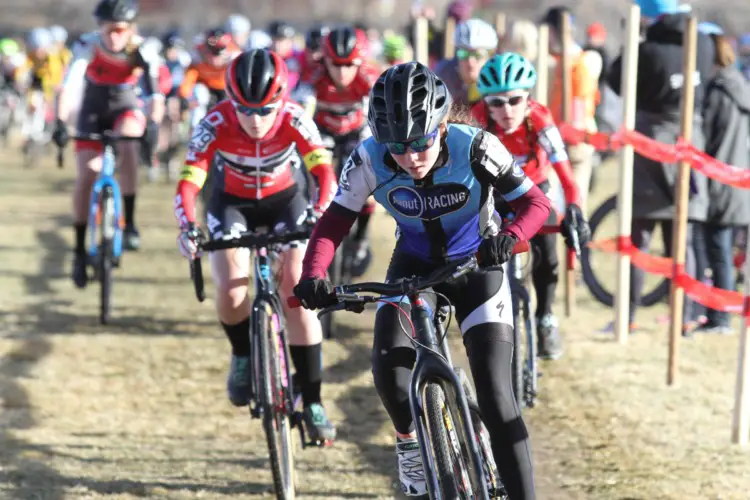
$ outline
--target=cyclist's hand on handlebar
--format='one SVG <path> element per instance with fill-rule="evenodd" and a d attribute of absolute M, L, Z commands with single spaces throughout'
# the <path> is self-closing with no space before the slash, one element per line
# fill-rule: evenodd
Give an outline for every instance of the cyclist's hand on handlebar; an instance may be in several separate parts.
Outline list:
<path fill-rule="evenodd" d="M 334 288 L 331 282 L 327 279 L 311 278 L 307 278 L 301 280 L 294 288 L 293 293 L 300 301 L 303 307 L 313 310 L 325 308 L 336 304 L 336 299 L 334 293 Z"/>
<path fill-rule="evenodd" d="M 583 247 L 590 241 L 591 235 L 590 227 L 583 214 L 579 206 L 575 204 L 569 204 L 566 209 L 565 216 L 562 227 L 562 231 L 566 244 L 569 248 L 574 246 L 574 242 L 572 236 L 574 230 L 577 234 L 579 247 Z"/>
<path fill-rule="evenodd" d="M 478 263 L 481 268 L 496 267 L 501 265 L 509 261 L 513 255 L 514 250 L 517 240 L 514 236 L 507 234 L 501 233 L 493 237 L 483 240 L 478 249 Z"/>
<path fill-rule="evenodd" d="M 194 223 L 190 223 L 187 227 L 183 229 L 178 237 L 178 247 L 182 255 L 186 258 L 191 260 L 201 256 L 199 252 L 198 243 L 204 238 L 201 231 Z"/>
<path fill-rule="evenodd" d="M 69 141 L 70 137 L 68 133 L 67 126 L 62 120 L 58 118 L 55 122 L 55 127 L 52 135 L 52 139 L 56 145 L 60 148 L 64 148 Z"/>

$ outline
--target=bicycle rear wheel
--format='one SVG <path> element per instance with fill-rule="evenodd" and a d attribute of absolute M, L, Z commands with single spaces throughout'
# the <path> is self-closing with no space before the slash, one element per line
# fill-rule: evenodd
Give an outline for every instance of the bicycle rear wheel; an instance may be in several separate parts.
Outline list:
<path fill-rule="evenodd" d="M 595 299 L 606 306 L 613 307 L 614 303 L 614 292 L 605 285 L 606 280 L 601 278 L 606 278 L 610 276 L 598 276 L 592 261 L 592 250 L 584 246 L 581 250 L 581 266 L 584 282 Z M 606 220 L 616 212 L 617 206 L 617 196 L 612 196 L 594 211 L 589 221 L 593 242 L 601 238 L 605 232 Z M 649 286 L 645 285 L 641 295 L 641 305 L 647 307 L 652 306 L 664 300 L 669 295 L 670 282 L 665 278 Z M 599 274 L 608 274 L 600 269 Z M 600 234 L 597 239 L 597 230 Z"/>
<path fill-rule="evenodd" d="M 99 251 L 99 258 L 97 262 L 98 269 L 97 272 L 100 282 L 100 324 L 107 324 L 110 318 L 111 304 L 112 284 L 113 280 L 112 275 L 113 242 L 116 224 L 115 215 L 115 201 L 111 188 L 105 187 L 102 191 L 100 200 L 101 220 L 101 241 Z"/>
<path fill-rule="evenodd" d="M 340 285 L 342 254 L 342 250 L 338 249 L 334 254 L 334 258 L 328 269 L 328 276 L 331 283 L 335 286 Z M 322 330 L 324 338 L 329 339 L 333 337 L 333 331 L 335 327 L 334 313 L 328 313 L 320 320 L 321 322 Z"/>
<path fill-rule="evenodd" d="M 262 391 L 263 425 L 267 442 L 275 492 L 278 499 L 287 500 L 295 498 L 294 463 L 291 432 L 291 424 L 288 412 L 286 392 L 290 389 L 286 374 L 286 351 L 279 336 L 278 319 L 274 318 L 275 313 L 268 303 L 256 309 L 254 321 L 255 334 L 259 341 L 260 385 Z"/>

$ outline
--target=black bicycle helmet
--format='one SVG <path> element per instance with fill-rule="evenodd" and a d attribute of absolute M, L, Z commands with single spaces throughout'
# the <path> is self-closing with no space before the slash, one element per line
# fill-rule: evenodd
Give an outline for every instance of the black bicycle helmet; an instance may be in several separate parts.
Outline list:
<path fill-rule="evenodd" d="M 185 43 L 178 29 L 173 29 L 165 34 L 162 39 L 163 49 L 166 50 L 173 48 L 181 48 L 185 47 Z"/>
<path fill-rule="evenodd" d="M 369 103 L 368 122 L 375 140 L 380 143 L 397 142 L 406 142 L 420 138 L 433 132 L 444 120 L 450 111 L 452 99 L 444 82 L 427 67 L 417 62 L 409 62 L 394 66 L 382 73 L 371 90 Z"/>
<path fill-rule="evenodd" d="M 323 49 L 325 56 L 332 60 L 333 64 L 359 64 L 363 58 L 362 50 L 364 43 L 364 32 L 358 31 L 354 28 L 349 26 L 344 26 L 332 30 L 325 38 L 323 42 Z"/>
<path fill-rule="evenodd" d="M 225 88 L 231 100 L 243 106 L 254 107 L 262 107 L 275 104 L 285 98 L 288 81 L 288 70 L 286 64 L 280 56 L 274 52 L 264 49 L 255 49 L 243 53 L 234 59 L 229 65 L 226 72 Z"/>
<path fill-rule="evenodd" d="M 273 39 L 280 39 L 291 38 L 295 36 L 296 32 L 294 28 L 288 23 L 284 21 L 273 21 L 269 26 L 267 30 L 269 36 Z"/>
<path fill-rule="evenodd" d="M 95 9 L 93 14 L 98 22 L 114 22 L 116 23 L 125 22 L 129 23 L 135 20 L 139 11 L 138 0 L 100 0 Z"/>
<path fill-rule="evenodd" d="M 322 40 L 329 34 L 330 30 L 328 26 L 323 25 L 319 25 L 312 28 L 306 33 L 305 40 L 305 48 L 311 51 L 315 51 L 320 50 L 322 44 Z"/>

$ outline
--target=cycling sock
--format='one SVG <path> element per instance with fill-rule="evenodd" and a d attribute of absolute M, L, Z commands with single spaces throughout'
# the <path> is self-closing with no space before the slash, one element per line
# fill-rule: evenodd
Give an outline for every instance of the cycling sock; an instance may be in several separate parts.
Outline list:
<path fill-rule="evenodd" d="M 357 220 L 357 226 L 356 231 L 353 238 L 357 241 L 361 241 L 365 239 L 367 235 L 367 230 L 371 216 L 371 214 L 359 214 Z"/>
<path fill-rule="evenodd" d="M 249 336 L 250 320 L 249 317 L 236 324 L 231 325 L 221 322 L 223 327 L 232 347 L 232 354 L 235 356 L 248 357 L 250 354 L 250 343 Z"/>
<path fill-rule="evenodd" d="M 322 343 L 309 346 L 290 345 L 290 352 L 296 373 L 296 379 L 300 384 L 304 408 L 314 403 L 321 403 L 322 363 Z"/>
<path fill-rule="evenodd" d="M 134 226 L 134 216 L 135 200 L 136 194 L 130 195 L 123 195 L 124 206 L 125 224 L 129 227 Z"/>
<path fill-rule="evenodd" d="M 74 224 L 75 238 L 75 253 L 80 254 L 85 254 L 85 241 L 87 225 L 85 222 L 81 224 Z"/>

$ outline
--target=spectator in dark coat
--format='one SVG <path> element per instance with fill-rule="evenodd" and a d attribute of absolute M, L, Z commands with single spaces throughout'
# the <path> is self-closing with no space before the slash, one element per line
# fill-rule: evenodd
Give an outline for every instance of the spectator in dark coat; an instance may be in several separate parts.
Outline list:
<path fill-rule="evenodd" d="M 688 16 L 680 12 L 677 0 L 646 1 L 638 0 L 644 15 L 653 21 L 648 27 L 644 39 L 639 46 L 636 109 L 636 130 L 661 143 L 675 144 L 680 134 L 680 105 L 684 76 L 682 72 L 683 38 Z M 676 214 L 673 196 L 678 170 L 677 165 L 653 161 L 636 153 L 634 161 L 633 216 L 631 231 L 633 245 L 646 252 L 657 223 L 661 226 L 665 250 L 670 254 L 672 247 L 672 224 Z M 695 86 L 695 109 L 692 144 L 702 149 L 704 145 L 701 114 L 706 84 L 712 75 L 713 45 L 708 35 L 698 34 Z M 706 221 L 708 196 L 706 177 L 693 171 L 691 175 L 691 196 L 688 209 L 688 222 L 686 272 L 695 277 L 695 258 L 692 241 L 693 223 Z M 644 272 L 634 267 L 631 271 L 631 293 L 630 310 L 631 326 L 634 321 L 644 282 Z M 608 79 L 611 88 L 617 92 L 621 91 L 622 57 L 618 56 L 611 66 Z M 683 332 L 690 332 L 694 316 L 691 301 L 685 300 Z"/>
<path fill-rule="evenodd" d="M 731 45 L 724 36 L 714 35 L 716 73 L 707 85 L 703 108 L 703 129 L 706 140 L 705 152 L 724 163 L 750 170 L 750 85 L 735 66 L 736 58 Z M 734 187 L 709 179 L 708 183 L 709 201 L 706 223 L 702 226 L 707 260 L 706 265 L 711 269 L 714 286 L 727 290 L 734 290 L 735 284 L 732 249 L 733 235 L 736 228 L 749 226 L 750 222 L 750 191 Z M 699 328 L 701 332 L 731 334 L 729 313 L 708 310 L 706 315 L 708 322 Z M 698 276 L 703 276 L 705 270 L 699 261 Z"/>

